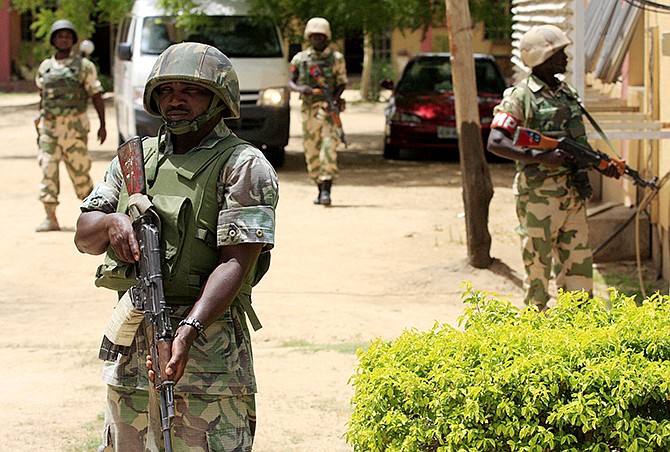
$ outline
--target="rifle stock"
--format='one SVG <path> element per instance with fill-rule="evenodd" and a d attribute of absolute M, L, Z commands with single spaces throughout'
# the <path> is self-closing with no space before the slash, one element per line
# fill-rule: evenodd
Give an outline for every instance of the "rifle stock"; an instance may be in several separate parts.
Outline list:
<path fill-rule="evenodd" d="M 332 118 L 336 126 L 339 138 L 347 148 L 347 143 L 340 116 L 340 110 L 335 100 L 332 92 L 327 83 L 319 66 L 314 63 L 309 69 L 310 74 L 316 81 L 319 86 L 319 90 L 315 90 L 315 94 L 323 94 L 328 104 L 328 113 Z"/>
<path fill-rule="evenodd" d="M 602 171 L 608 168 L 612 162 L 613 163 L 619 175 L 627 175 L 632 179 L 635 185 L 652 188 L 656 188 L 656 176 L 650 180 L 646 180 L 641 177 L 638 172 L 630 167 L 623 161 L 615 159 L 604 153 L 566 137 L 556 139 L 548 137 L 534 130 L 522 127 L 517 127 L 514 137 L 514 144 L 520 147 L 524 147 L 546 149 L 560 149 L 567 152 L 575 161 L 577 168 L 591 168 Z"/>
<path fill-rule="evenodd" d="M 129 214 L 133 221 L 133 226 L 140 248 L 140 260 L 138 264 L 138 283 L 130 289 L 133 302 L 136 306 L 144 311 L 146 334 L 153 362 L 154 384 L 160 394 L 159 403 L 164 444 L 166 452 L 172 451 L 171 434 L 172 421 L 175 415 L 174 394 L 174 381 L 166 377 L 165 369 L 171 357 L 173 334 L 168 308 L 165 300 L 161 270 L 160 233 L 160 223 L 159 218 L 146 197 L 146 180 L 144 166 L 144 158 L 141 139 L 135 136 L 119 147 L 117 152 L 125 184 L 131 199 L 129 206 Z M 139 197 L 143 202 L 132 202 L 133 197 Z"/>

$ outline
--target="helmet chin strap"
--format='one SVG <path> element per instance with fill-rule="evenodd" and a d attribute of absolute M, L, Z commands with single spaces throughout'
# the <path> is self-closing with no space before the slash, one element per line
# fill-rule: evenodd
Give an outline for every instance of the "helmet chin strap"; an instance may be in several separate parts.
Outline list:
<path fill-rule="evenodd" d="M 222 112 L 226 107 L 225 105 L 218 96 L 213 96 L 212 101 L 208 110 L 191 121 L 184 120 L 180 121 L 169 121 L 164 119 L 165 128 L 172 134 L 179 135 L 197 131 L 208 122 L 216 115 Z"/>

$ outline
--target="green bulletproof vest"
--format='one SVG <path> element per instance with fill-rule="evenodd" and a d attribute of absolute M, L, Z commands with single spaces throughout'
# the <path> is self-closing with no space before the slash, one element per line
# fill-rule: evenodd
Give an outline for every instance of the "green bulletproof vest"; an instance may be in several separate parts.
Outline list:
<path fill-rule="evenodd" d="M 78 56 L 74 56 L 72 64 L 59 68 L 55 68 L 50 59 L 48 65 L 42 76 L 42 104 L 44 111 L 47 115 L 56 116 L 86 112 L 88 97 L 84 87 L 80 81 L 80 75 L 82 68 L 82 58 Z"/>
<path fill-rule="evenodd" d="M 330 51 L 311 54 L 306 51 L 303 54 L 301 60 L 298 61 L 298 77 L 297 84 L 310 86 L 312 88 L 320 88 L 314 77 L 310 74 L 309 70 L 312 65 L 317 64 L 321 70 L 331 92 L 335 89 L 337 82 L 334 72 L 335 64 L 335 56 L 333 50 Z M 314 102 L 324 100 L 326 96 L 320 95 L 311 95 L 304 98 L 307 102 Z"/>
<path fill-rule="evenodd" d="M 147 193 L 160 219 L 161 264 L 165 296 L 169 305 L 189 305 L 195 302 L 208 276 L 218 264 L 218 251 L 216 243 L 216 232 L 219 209 L 217 197 L 217 182 L 223 168 L 236 146 L 246 142 L 231 134 L 211 149 L 205 148 L 185 154 L 160 154 L 157 150 L 157 138 L 152 138 L 144 140 L 145 164 L 147 184 Z M 104 264 L 97 269 L 96 285 L 123 292 L 137 283 L 134 265 L 118 260 L 109 247 Z M 250 293 L 250 288 L 259 280 L 256 276 L 265 264 L 258 262 L 256 271 L 251 271 L 241 291 Z M 126 212 L 128 205 L 128 194 L 124 184 L 116 211 Z"/>

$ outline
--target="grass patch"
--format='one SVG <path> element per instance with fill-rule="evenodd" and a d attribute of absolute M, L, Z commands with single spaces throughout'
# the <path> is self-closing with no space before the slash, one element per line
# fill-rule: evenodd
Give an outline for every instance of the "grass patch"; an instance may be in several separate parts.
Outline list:
<path fill-rule="evenodd" d="M 83 432 L 81 436 L 74 439 L 72 444 L 63 449 L 68 452 L 96 452 L 101 444 L 101 438 L 104 422 L 104 413 L 100 412 L 94 421 L 89 422 L 82 427 Z"/>
<path fill-rule="evenodd" d="M 655 273 L 648 263 L 644 263 L 642 269 L 642 277 L 645 291 L 641 290 L 637 266 L 635 262 L 614 262 L 612 263 L 603 263 L 597 264 L 594 268 L 594 284 L 596 288 L 599 287 L 606 289 L 613 287 L 618 291 L 629 296 L 635 297 L 636 302 L 640 303 L 645 297 L 657 292 L 663 295 L 668 295 L 668 282 L 661 279 L 657 279 L 651 276 Z"/>
<path fill-rule="evenodd" d="M 290 341 L 282 342 L 281 346 L 287 348 L 293 348 L 305 353 L 315 353 L 323 351 L 333 351 L 344 354 L 355 354 L 360 349 L 366 350 L 370 346 L 369 342 L 361 342 L 363 341 L 345 343 L 323 344 L 318 344 L 303 340 L 294 340 Z"/>

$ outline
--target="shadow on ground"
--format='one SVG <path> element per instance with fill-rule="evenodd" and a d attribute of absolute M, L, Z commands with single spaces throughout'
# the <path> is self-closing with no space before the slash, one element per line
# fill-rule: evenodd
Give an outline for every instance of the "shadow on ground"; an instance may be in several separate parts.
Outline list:
<path fill-rule="evenodd" d="M 410 186 L 414 187 L 425 186 L 462 186 L 460 165 L 456 157 L 438 152 L 414 154 L 409 158 L 398 160 L 387 160 L 383 158 L 381 136 L 377 134 L 355 134 L 347 136 L 349 145 L 338 152 L 338 162 L 340 170 L 338 185 L 363 186 Z M 306 171 L 303 153 L 294 149 L 301 149 L 301 138 L 293 138 L 287 149 L 284 165 L 279 170 L 280 178 L 291 181 L 306 180 Z M 513 163 L 488 163 L 493 186 L 511 187 L 515 171 Z"/>

